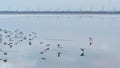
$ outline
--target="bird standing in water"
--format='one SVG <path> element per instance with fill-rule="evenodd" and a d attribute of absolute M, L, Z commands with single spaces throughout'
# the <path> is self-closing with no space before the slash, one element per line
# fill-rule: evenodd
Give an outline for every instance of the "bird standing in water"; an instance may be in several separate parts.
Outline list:
<path fill-rule="evenodd" d="M 93 43 L 91 42 L 89 43 L 90 47 Z"/>
<path fill-rule="evenodd" d="M 92 41 L 93 41 L 92 37 L 89 37 L 89 40 Z"/>
<path fill-rule="evenodd" d="M 81 48 L 81 50 L 82 52 L 80 56 L 86 56 L 84 54 L 85 48 Z"/>
<path fill-rule="evenodd" d="M 81 53 L 80 57 L 81 56 L 85 56 L 84 53 L 85 52 Z"/>
<path fill-rule="evenodd" d="M 45 57 L 41 58 L 42 60 L 46 60 L 48 58 L 43 58 Z"/>
<path fill-rule="evenodd" d="M 45 51 L 49 50 L 51 48 L 46 48 Z"/>
<path fill-rule="evenodd" d="M 5 55 L 7 55 L 7 52 L 2 53 Z"/>
<path fill-rule="evenodd" d="M 81 52 L 82 50 L 84 53 L 85 48 L 81 48 Z"/>
<path fill-rule="evenodd" d="M 92 37 L 89 37 L 90 43 L 89 41 L 89 45 L 90 47 L 93 43 L 93 41 Z"/>
<path fill-rule="evenodd" d="M 32 45 L 32 42 L 29 42 L 29 45 Z"/>

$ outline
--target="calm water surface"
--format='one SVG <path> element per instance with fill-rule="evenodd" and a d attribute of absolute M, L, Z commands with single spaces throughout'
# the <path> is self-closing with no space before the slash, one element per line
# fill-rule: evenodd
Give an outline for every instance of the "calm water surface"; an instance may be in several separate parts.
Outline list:
<path fill-rule="evenodd" d="M 0 18 L 0 27 L 1 29 L 5 29 L 10 31 L 13 32 L 17 29 L 18 29 L 24 33 L 24 36 L 27 36 L 28 39 L 29 37 L 28 35 L 32 32 L 36 32 L 38 37 L 31 41 L 33 45 L 28 45 L 29 41 L 30 40 L 26 40 L 16 45 L 15 45 L 11 48 L 8 46 L 3 45 L 3 43 L 0 44 L 0 47 L 3 51 L 8 53 L 7 55 L 3 55 L 3 52 L 0 52 L 0 58 L 5 59 L 7 59 L 7 62 L 2 62 L 4 61 L 0 60 L 0 68 L 120 68 L 120 64 L 119 66 L 120 60 L 120 15 L 1 15 Z M 79 49 L 84 48 L 84 56 L 80 56 L 83 52 Z M 3 41 L 2 42 L 6 41 L 6 37 L 3 37 Z M 6 34 L 1 31 L 1 33 L 3 36 Z M 88 38 L 92 37 L 92 41 Z M 90 42 L 92 42 L 92 44 L 90 47 Z M 58 49 L 58 44 L 60 44 L 60 46 Z M 43 55 L 40 53 L 44 51 Z M 48 50 L 44 50 L 47 49 L 48 47 Z"/>

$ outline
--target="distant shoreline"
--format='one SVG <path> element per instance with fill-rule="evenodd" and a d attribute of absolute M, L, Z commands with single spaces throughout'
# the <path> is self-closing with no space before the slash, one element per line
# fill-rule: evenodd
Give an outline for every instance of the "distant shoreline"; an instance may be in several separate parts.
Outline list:
<path fill-rule="evenodd" d="M 104 14 L 113 15 L 120 15 L 120 11 L 0 11 L 0 14 L 38 14 L 36 15 L 41 14 L 69 14 L 67 15 L 71 14 L 76 15 L 83 14 L 87 14 L 100 15 L 106 15 Z"/>

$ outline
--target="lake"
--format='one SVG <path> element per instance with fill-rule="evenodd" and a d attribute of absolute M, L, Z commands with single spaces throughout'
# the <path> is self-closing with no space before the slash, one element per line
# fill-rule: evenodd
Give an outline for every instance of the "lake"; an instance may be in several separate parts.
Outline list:
<path fill-rule="evenodd" d="M 0 44 L 0 47 L 2 51 L 0 53 L 0 68 L 120 68 L 120 64 L 119 66 L 120 60 L 120 15 L 69 15 L 59 15 L 55 14 L 57 15 L 0 15 L 0 31 L 1 37 L 0 37 L 2 40 Z M 4 53 L 7 52 L 7 55 Z M 5 44 L 6 41 L 6 46 Z"/>

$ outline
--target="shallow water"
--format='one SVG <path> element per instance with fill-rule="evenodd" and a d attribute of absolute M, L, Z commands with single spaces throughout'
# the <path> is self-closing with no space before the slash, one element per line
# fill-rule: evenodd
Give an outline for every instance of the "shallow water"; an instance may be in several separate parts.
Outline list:
<path fill-rule="evenodd" d="M 1 68 L 118 68 L 120 67 L 119 62 L 120 64 L 120 52 L 120 45 L 119 47 L 120 41 L 119 43 L 120 37 L 120 22 L 120 16 L 118 15 L 1 15 L 0 18 L 0 27 L 1 29 L 5 29 L 11 31 L 18 29 L 24 32 L 25 36 L 29 36 L 27 35 L 32 32 L 36 32 L 37 34 L 37 38 L 35 38 L 32 42 L 32 46 L 28 45 L 29 40 L 24 41 L 17 45 L 15 45 L 11 48 L 2 44 L 0 44 L 0 45 L 4 52 L 8 52 L 8 55 L 4 56 L 1 51 L 1 54 L 0 52 L 1 58 L 9 60 L 6 62 L 0 61 L 0 64 Z M 85 56 L 81 56 L 82 52 L 79 48 L 85 48 L 84 52 Z M 91 46 L 89 45 L 90 41 L 89 39 L 90 37 L 94 40 L 92 42 L 93 44 Z M 47 48 L 50 50 L 46 50 L 44 54 L 40 54 L 40 52 L 45 51 L 43 50 Z M 57 48 L 59 43 L 61 48 Z M 58 56 L 58 52 L 60 52 L 61 53 L 59 57 Z M 46 44 L 50 44 L 50 46 L 46 46 Z M 40 43 L 40 42 L 45 42 L 41 44 Z M 4 35 L 5 34 L 1 32 L 1 34 L 3 34 Z M 5 37 L 3 41 L 7 40 L 5 39 Z"/>

